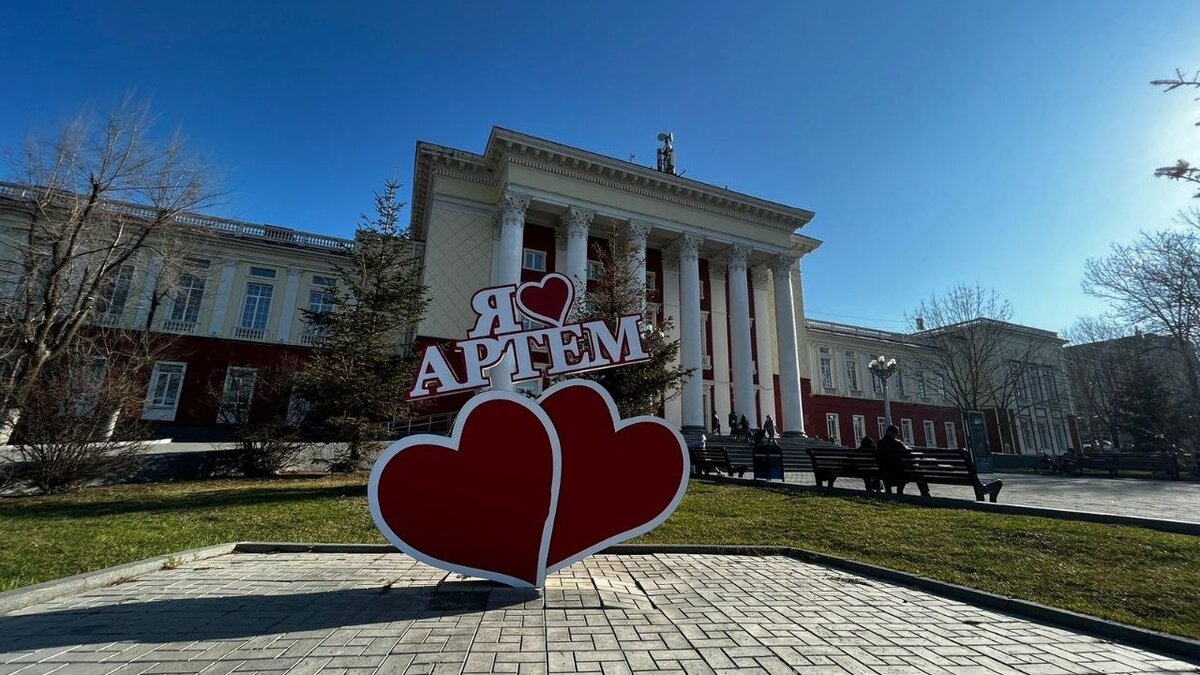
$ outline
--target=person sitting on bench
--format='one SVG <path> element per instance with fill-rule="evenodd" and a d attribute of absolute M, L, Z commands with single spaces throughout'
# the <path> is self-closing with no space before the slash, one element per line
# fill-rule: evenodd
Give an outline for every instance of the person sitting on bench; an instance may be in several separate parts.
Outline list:
<path fill-rule="evenodd" d="M 890 494 L 892 485 L 897 486 L 897 493 L 901 492 L 906 482 L 904 478 L 904 460 L 911 450 L 899 437 L 900 431 L 896 425 L 892 424 L 886 428 L 884 437 L 877 444 L 877 454 L 879 467 L 884 476 L 885 488 Z M 929 488 L 926 482 L 920 481 L 916 483 L 922 496 L 929 496 Z"/>

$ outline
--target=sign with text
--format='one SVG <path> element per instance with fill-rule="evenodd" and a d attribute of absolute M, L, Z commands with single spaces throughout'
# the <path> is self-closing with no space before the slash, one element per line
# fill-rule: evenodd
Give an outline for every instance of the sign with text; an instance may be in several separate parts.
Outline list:
<path fill-rule="evenodd" d="M 658 417 L 621 418 L 608 391 L 591 380 L 564 380 L 548 388 L 536 400 L 516 392 L 492 390 L 477 394 L 462 407 L 449 437 L 425 434 L 407 437 L 391 445 L 375 463 L 367 489 L 371 512 L 377 527 L 392 544 L 420 561 L 451 571 L 519 586 L 542 587 L 546 576 L 605 548 L 648 531 L 669 518 L 684 494 L 690 469 L 687 449 L 679 431 Z M 477 320 L 465 340 L 451 344 L 466 366 L 461 378 L 452 371 L 442 348 L 427 347 L 409 398 L 418 399 L 483 387 L 492 383 L 488 373 L 511 354 L 513 380 L 521 381 L 620 366 L 649 360 L 641 343 L 640 315 L 620 316 L 612 329 L 602 321 L 571 323 L 575 286 L 563 275 L 552 274 L 537 282 L 483 289 L 471 298 Z M 541 370 L 533 364 L 532 350 L 544 347 L 549 361 Z M 531 329 L 521 325 L 519 314 L 545 324 Z"/>

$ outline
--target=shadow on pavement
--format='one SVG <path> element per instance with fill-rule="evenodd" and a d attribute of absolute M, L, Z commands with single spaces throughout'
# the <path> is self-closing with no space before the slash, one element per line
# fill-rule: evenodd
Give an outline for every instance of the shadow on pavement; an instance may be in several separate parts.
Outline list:
<path fill-rule="evenodd" d="M 267 634 L 316 630 L 461 615 L 518 604 L 537 597 L 537 591 L 519 592 L 505 588 L 493 595 L 488 587 L 467 591 L 438 590 L 438 586 L 391 588 L 387 586 L 283 595 L 246 595 L 152 600 L 0 617 L 0 653 L 121 641 L 143 643 L 237 639 Z"/>

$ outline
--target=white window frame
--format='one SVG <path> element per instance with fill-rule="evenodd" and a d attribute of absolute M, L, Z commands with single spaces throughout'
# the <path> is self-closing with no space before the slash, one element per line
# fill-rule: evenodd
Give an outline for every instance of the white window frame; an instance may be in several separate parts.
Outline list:
<path fill-rule="evenodd" d="M 176 415 L 186 376 L 187 362 L 159 361 L 154 364 L 149 382 L 143 411 L 141 418 L 145 420 L 162 421 L 173 421 Z M 158 379 L 162 372 L 162 367 L 178 368 L 178 387 L 175 393 L 173 403 L 170 407 L 154 405 L 155 391 Z M 173 370 L 170 374 L 177 374 Z"/>
<path fill-rule="evenodd" d="M 123 314 L 128 303 L 132 285 L 135 269 L 132 264 L 123 264 L 115 270 L 111 280 L 105 282 L 101 291 L 101 301 L 104 305 L 102 315 L 108 317 L 109 321 L 118 321 Z"/>
<path fill-rule="evenodd" d="M 835 362 L 833 357 L 833 353 L 831 348 L 827 346 L 818 346 L 818 375 L 821 386 L 825 389 L 835 389 L 836 385 Z"/>
<path fill-rule="evenodd" d="M 867 434 L 866 431 L 865 415 L 852 415 L 852 424 L 854 436 L 854 447 L 858 447 Z"/>
<path fill-rule="evenodd" d="M 600 277 L 600 261 L 596 260 L 587 260 L 585 268 L 585 273 L 586 281 L 597 281 Z"/>
<path fill-rule="evenodd" d="M 647 291 L 654 291 L 657 287 L 656 282 L 657 280 L 657 276 L 655 272 L 647 270 L 645 273 L 645 283 Z"/>
<path fill-rule="evenodd" d="M 826 429 L 827 435 L 836 445 L 841 445 L 840 426 L 840 419 L 838 413 L 826 413 Z"/>
<path fill-rule="evenodd" d="M 538 272 L 547 272 L 547 252 L 538 249 L 524 248 L 522 255 L 522 269 Z M 531 264 L 540 260 L 540 267 Z"/>
<path fill-rule="evenodd" d="M 309 287 L 308 311 L 312 313 L 331 313 L 335 309 L 332 299 L 332 294 L 328 286 L 318 285 L 314 285 Z M 313 299 L 314 293 L 321 293 L 328 301 L 324 301 L 314 304 Z"/>
<path fill-rule="evenodd" d="M 256 281 L 248 281 L 243 290 L 243 294 L 242 307 L 238 319 L 238 327 L 251 330 L 263 330 L 265 331 L 270 322 L 270 315 L 272 308 L 274 296 L 274 284 Z M 263 314 L 263 326 L 251 325 L 246 325 L 247 313 L 251 297 L 250 292 L 251 286 L 258 286 L 270 289 L 266 296 L 258 295 L 254 296 L 256 300 L 255 305 L 255 316 L 258 315 L 257 307 L 263 297 L 267 298 L 266 310 Z"/>
<path fill-rule="evenodd" d="M 946 447 L 950 449 L 958 449 L 958 440 L 955 422 L 948 421 L 944 423 L 944 429 L 946 436 Z"/>
<path fill-rule="evenodd" d="M 226 371 L 217 419 L 217 423 L 226 424 L 238 421 L 229 417 L 227 407 L 232 385 L 235 377 L 235 372 L 239 374 L 245 373 L 249 373 L 251 377 L 251 382 L 249 388 L 248 396 L 252 404 L 255 389 L 257 385 L 258 368 L 238 366 L 229 366 Z"/>
<path fill-rule="evenodd" d="M 207 278 L 201 274 L 185 273 L 180 276 L 179 286 L 175 293 L 169 320 L 173 322 L 192 323 L 198 323 L 207 285 Z M 185 279 L 192 281 L 185 286 L 184 283 Z M 194 309 L 194 317 L 190 310 Z M 195 296 L 194 306 L 192 300 Z"/>
<path fill-rule="evenodd" d="M 914 434 L 914 429 L 912 420 L 907 418 L 902 418 L 900 426 L 901 432 L 901 437 L 905 444 L 911 446 L 915 445 Z"/>
<path fill-rule="evenodd" d="M 660 303 L 648 302 L 645 304 L 644 319 L 644 325 L 656 326 L 660 307 Z"/>
<path fill-rule="evenodd" d="M 924 420 L 923 423 L 925 447 L 935 448 L 938 447 L 936 436 L 936 426 L 934 422 L 930 420 Z"/>
<path fill-rule="evenodd" d="M 889 425 L 888 425 L 886 417 L 880 415 L 877 419 L 878 434 L 879 434 L 878 438 L 881 439 L 885 436 L 886 430 Z"/>
<path fill-rule="evenodd" d="M 855 352 L 847 350 L 843 355 L 845 360 L 844 367 L 848 389 L 853 392 L 859 392 L 862 390 L 861 385 L 861 376 L 859 372 L 857 358 Z"/>

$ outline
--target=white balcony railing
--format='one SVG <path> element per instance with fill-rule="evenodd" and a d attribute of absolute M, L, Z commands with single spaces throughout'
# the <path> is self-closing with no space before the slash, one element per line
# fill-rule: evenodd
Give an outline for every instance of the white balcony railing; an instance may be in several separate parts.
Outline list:
<path fill-rule="evenodd" d="M 195 321 L 177 320 L 163 320 L 161 331 L 178 334 L 190 334 L 194 333 L 197 325 Z"/>
<path fill-rule="evenodd" d="M 237 339 L 253 341 L 264 341 L 266 337 L 266 328 L 257 328 L 237 326 L 233 330 L 232 338 Z"/>
<path fill-rule="evenodd" d="M 319 331 L 310 329 L 302 332 L 299 339 L 300 344 L 306 346 L 317 346 L 321 341 L 321 332 Z"/>

